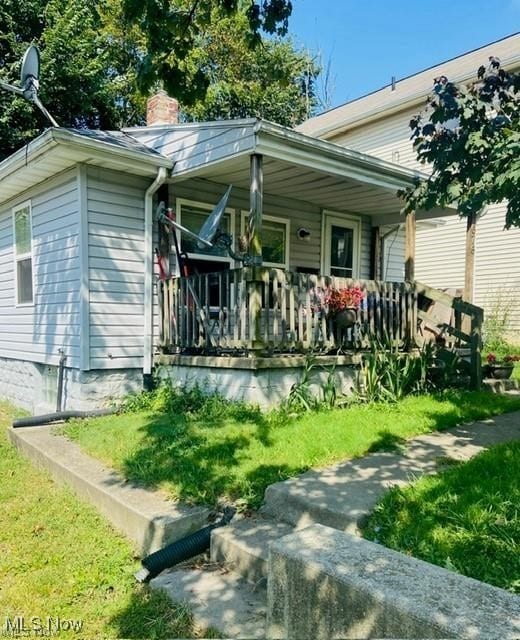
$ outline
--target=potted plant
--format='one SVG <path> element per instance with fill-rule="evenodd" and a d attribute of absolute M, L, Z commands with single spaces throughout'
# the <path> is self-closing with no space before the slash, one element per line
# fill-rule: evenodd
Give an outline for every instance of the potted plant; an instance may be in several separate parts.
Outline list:
<path fill-rule="evenodd" d="M 483 367 L 485 376 L 497 379 L 507 379 L 511 377 L 514 368 L 515 362 L 520 361 L 520 356 L 518 355 L 508 354 L 501 358 L 492 353 L 489 353 L 486 359 L 487 364 Z"/>
<path fill-rule="evenodd" d="M 331 288 L 326 291 L 323 302 L 329 317 L 333 319 L 338 327 L 343 328 L 347 328 L 353 326 L 357 319 L 357 313 L 365 296 L 364 292 L 359 287 Z"/>

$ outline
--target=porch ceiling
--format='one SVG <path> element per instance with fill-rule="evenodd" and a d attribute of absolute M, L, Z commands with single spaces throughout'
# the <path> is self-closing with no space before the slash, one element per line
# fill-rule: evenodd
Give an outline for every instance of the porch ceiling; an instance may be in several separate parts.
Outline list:
<path fill-rule="evenodd" d="M 264 155 L 263 169 L 264 173 L 264 193 L 272 196 L 311 203 L 323 209 L 368 215 L 377 218 L 377 224 L 391 223 L 402 220 L 401 210 L 403 203 L 396 193 L 397 188 L 390 189 L 359 179 L 335 175 L 330 172 L 295 164 L 288 161 Z M 175 182 L 196 175 L 220 184 L 229 185 L 249 191 L 249 155 L 242 155 L 199 169 L 195 172 L 174 179 Z M 451 209 L 436 210 L 432 213 L 421 213 L 419 219 L 451 215 L 457 212 Z"/>

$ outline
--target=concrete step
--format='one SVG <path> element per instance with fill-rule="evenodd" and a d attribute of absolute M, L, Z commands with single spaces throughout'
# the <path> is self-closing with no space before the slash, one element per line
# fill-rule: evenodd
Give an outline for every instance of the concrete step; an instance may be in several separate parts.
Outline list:
<path fill-rule="evenodd" d="M 438 432 L 422 436 L 409 441 L 401 453 L 383 452 L 352 460 L 323 469 L 310 471 L 296 478 L 270 485 L 266 490 L 262 510 L 263 515 L 283 521 L 299 528 L 317 523 L 357 535 L 360 527 L 384 493 L 392 486 L 405 486 L 420 476 L 437 472 L 447 458 L 458 460 L 467 460 L 491 445 L 520 438 L 520 422 L 517 412 L 480 422 L 460 426 L 448 432 Z"/>
<path fill-rule="evenodd" d="M 211 540 L 210 557 L 213 562 L 224 562 L 227 566 L 250 582 L 257 585 L 264 584 L 267 577 L 267 565 L 269 546 L 271 542 L 293 532 L 293 527 L 285 523 L 256 516 L 233 521 L 230 525 L 216 529 L 212 533 Z"/>
<path fill-rule="evenodd" d="M 133 485 L 113 470 L 104 467 L 101 463 L 82 452 L 79 446 L 62 436 L 54 434 L 51 426 L 39 426 L 10 429 L 8 433 L 11 441 L 21 453 L 39 467 L 49 472 L 55 481 L 68 486 L 74 493 L 94 506 L 119 530 L 125 534 L 135 543 L 137 551 L 141 556 L 145 556 L 169 543 L 180 539 L 206 525 L 211 511 L 204 507 L 190 507 L 169 501 L 160 493 Z"/>
<path fill-rule="evenodd" d="M 210 564 L 199 568 L 174 570 L 162 574 L 150 582 L 151 588 L 164 590 L 174 602 L 186 603 L 191 610 L 196 625 L 201 631 L 215 629 L 226 638 L 240 639 L 266 638 L 266 620 L 267 596 L 266 589 L 256 587 L 222 565 Z"/>

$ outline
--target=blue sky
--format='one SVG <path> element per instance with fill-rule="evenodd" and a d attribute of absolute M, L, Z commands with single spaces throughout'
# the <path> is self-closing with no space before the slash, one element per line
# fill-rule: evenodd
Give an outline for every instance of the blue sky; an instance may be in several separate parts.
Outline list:
<path fill-rule="evenodd" d="M 520 30 L 520 0 L 395 0 L 293 0 L 293 13 L 290 20 L 290 33 L 297 44 L 320 54 L 323 61 L 331 60 L 333 95 L 331 106 L 335 106 L 388 84 L 394 75 L 399 79 L 440 62 L 504 37 Z"/>

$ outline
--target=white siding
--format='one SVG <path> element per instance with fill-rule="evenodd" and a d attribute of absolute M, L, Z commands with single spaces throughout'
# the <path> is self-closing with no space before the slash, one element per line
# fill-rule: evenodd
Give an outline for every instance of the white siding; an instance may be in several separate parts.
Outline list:
<path fill-rule="evenodd" d="M 474 299 L 475 304 L 482 305 L 488 315 L 508 309 L 509 330 L 513 338 L 520 341 L 520 230 L 504 231 L 505 205 L 492 205 L 477 223 Z M 430 228 L 418 226 L 416 248 L 416 279 L 438 288 L 464 288 L 466 221 L 454 216 L 442 218 L 439 226 Z M 424 171 L 428 168 L 417 162 L 409 136 L 408 122 L 418 109 L 408 109 L 338 135 L 332 140 L 337 143 L 391 161 Z"/>
<path fill-rule="evenodd" d="M 410 138 L 411 131 L 409 127 L 410 119 L 419 112 L 420 108 L 413 108 L 396 114 L 390 115 L 383 119 L 350 130 L 334 137 L 330 141 L 349 148 L 378 157 L 384 160 L 422 171 L 427 171 L 427 167 L 418 162 Z"/>
<path fill-rule="evenodd" d="M 507 315 L 507 329 L 512 333 L 515 340 L 520 343 L 520 229 L 503 230 L 504 226 L 506 206 L 502 204 L 488 207 L 486 211 L 477 223 L 475 273 L 475 303 L 485 308 L 487 315 L 501 318 Z"/>
<path fill-rule="evenodd" d="M 143 363 L 144 261 L 144 197 L 149 181 L 117 172 L 89 168 L 87 176 L 89 293 L 90 323 L 90 369 L 142 368 Z"/>
<path fill-rule="evenodd" d="M 392 227 L 389 226 L 381 227 L 380 231 L 382 236 L 384 236 L 382 243 L 382 266 L 381 279 L 386 281 L 395 282 L 404 282 L 404 265 L 405 243 L 405 231 L 403 225 L 397 225 Z"/>
<path fill-rule="evenodd" d="M 41 363 L 57 365 L 59 361 L 58 349 L 62 348 L 67 356 L 66 366 L 78 368 L 80 343 L 79 298 L 80 269 L 79 264 L 79 229 L 78 192 L 75 172 L 69 172 L 31 190 L 4 206 L 0 212 L 0 356 Z M 32 204 L 32 228 L 34 305 L 15 307 L 12 207 L 28 199 Z"/>

